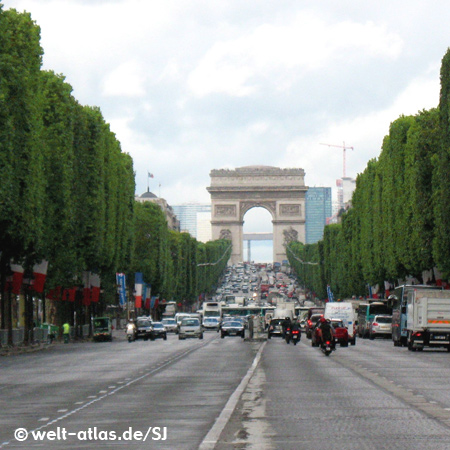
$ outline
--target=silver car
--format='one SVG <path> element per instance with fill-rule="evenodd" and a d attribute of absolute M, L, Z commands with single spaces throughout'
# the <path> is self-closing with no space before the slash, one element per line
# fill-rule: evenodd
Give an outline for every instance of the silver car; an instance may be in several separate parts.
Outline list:
<path fill-rule="evenodd" d="M 199 319 L 197 318 L 184 318 L 181 322 L 178 335 L 179 336 L 179 340 L 189 338 L 191 337 L 196 338 L 203 339 L 203 329 Z"/>
<path fill-rule="evenodd" d="M 162 323 L 167 332 L 171 332 L 176 333 L 177 331 L 177 323 L 175 319 L 173 318 L 164 318 L 163 320 L 162 318 Z"/>
<path fill-rule="evenodd" d="M 372 341 L 375 337 L 379 336 L 384 337 L 390 337 L 392 334 L 392 316 L 386 315 L 379 315 L 374 317 L 374 320 L 370 323 L 369 328 L 369 337 Z"/>

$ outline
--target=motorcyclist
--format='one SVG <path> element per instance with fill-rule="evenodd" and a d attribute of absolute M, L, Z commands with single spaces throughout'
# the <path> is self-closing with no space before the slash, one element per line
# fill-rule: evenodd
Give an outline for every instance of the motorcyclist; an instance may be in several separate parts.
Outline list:
<path fill-rule="evenodd" d="M 283 336 L 284 338 L 286 334 L 286 330 L 291 328 L 291 321 L 290 317 L 287 317 L 283 320 L 282 325 Z"/>
<path fill-rule="evenodd" d="M 328 341 L 330 342 L 332 347 L 334 347 L 334 340 L 333 331 L 330 322 L 328 321 L 323 317 L 319 318 L 319 323 L 318 328 L 320 329 L 321 335 L 321 343 Z"/>
<path fill-rule="evenodd" d="M 299 331 L 300 335 L 301 334 L 301 330 L 300 325 L 298 321 L 299 320 L 294 320 L 291 325 L 291 330 L 294 331 Z"/>

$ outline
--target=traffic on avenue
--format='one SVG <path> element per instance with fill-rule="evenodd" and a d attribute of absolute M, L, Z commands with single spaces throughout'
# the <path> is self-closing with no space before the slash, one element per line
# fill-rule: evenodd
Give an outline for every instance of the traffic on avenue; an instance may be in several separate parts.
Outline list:
<path fill-rule="evenodd" d="M 0 357 L 0 449 L 202 449 L 228 450 L 233 449 L 355 449 L 448 449 L 450 444 L 450 358 L 447 345 L 421 344 L 419 340 L 397 345 L 392 341 L 392 308 L 390 304 L 365 300 L 316 304 L 309 299 L 287 267 L 242 264 L 227 268 L 215 296 L 206 300 L 199 311 L 180 312 L 168 305 L 165 315 L 156 322 L 150 317 L 138 317 L 123 328 L 112 330 L 112 339 L 50 343 L 36 352 Z M 326 323 L 330 333 L 330 352 L 321 351 L 326 345 Z M 365 323 L 363 312 L 372 308 L 373 315 Z M 293 340 L 298 328 L 300 340 Z"/>

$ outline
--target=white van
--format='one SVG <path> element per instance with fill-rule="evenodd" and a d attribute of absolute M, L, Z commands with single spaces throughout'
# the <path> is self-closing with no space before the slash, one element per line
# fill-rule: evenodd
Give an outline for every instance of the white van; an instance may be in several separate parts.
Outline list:
<path fill-rule="evenodd" d="M 325 306 L 325 310 L 324 315 L 325 319 L 339 319 L 343 321 L 348 330 L 349 340 L 350 344 L 355 346 L 356 339 L 355 314 L 352 303 L 348 302 L 328 302 Z"/>

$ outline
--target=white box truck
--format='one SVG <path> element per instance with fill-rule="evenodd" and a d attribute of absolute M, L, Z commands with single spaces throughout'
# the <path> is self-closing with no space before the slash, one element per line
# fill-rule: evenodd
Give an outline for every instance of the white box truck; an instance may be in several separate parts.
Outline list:
<path fill-rule="evenodd" d="M 355 345 L 356 341 L 355 313 L 352 303 L 348 302 L 328 302 L 325 306 L 324 318 L 329 320 L 334 319 L 339 319 L 343 321 L 348 330 L 349 339 L 350 345 Z"/>
<path fill-rule="evenodd" d="M 407 320 L 406 324 L 407 338 L 407 346 L 410 351 L 421 350 L 425 347 L 445 347 L 450 352 L 450 291 L 426 289 L 415 289 L 408 292 L 407 303 Z"/>

